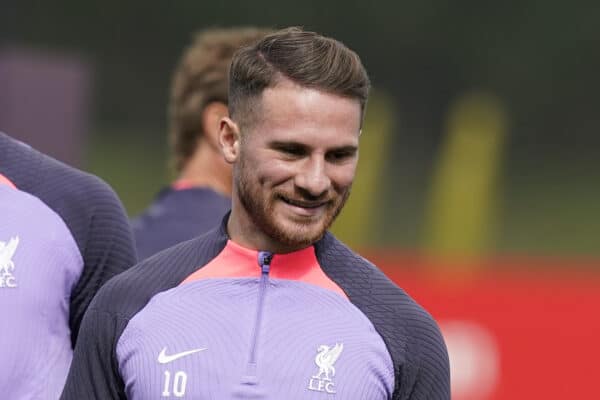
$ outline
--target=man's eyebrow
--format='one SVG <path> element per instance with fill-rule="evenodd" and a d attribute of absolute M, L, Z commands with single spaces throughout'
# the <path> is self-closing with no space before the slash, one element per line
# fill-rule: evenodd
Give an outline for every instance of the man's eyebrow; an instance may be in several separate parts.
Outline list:
<path fill-rule="evenodd" d="M 273 141 L 268 142 L 269 146 L 272 147 L 287 147 L 291 146 L 304 147 L 308 147 L 308 146 L 299 142 L 293 141 L 271 140 Z"/>
<path fill-rule="evenodd" d="M 289 150 L 293 149 L 296 150 L 309 151 L 311 147 L 299 142 L 293 141 L 281 141 L 275 140 L 269 142 L 268 145 L 271 148 L 277 150 Z"/>
<path fill-rule="evenodd" d="M 298 142 L 294 141 L 281 141 L 275 140 L 268 143 L 269 147 L 276 149 L 288 149 L 293 148 L 298 149 L 309 150 L 311 147 L 303 143 Z M 332 147 L 327 149 L 327 152 L 337 152 L 352 153 L 358 150 L 358 145 L 343 145 L 338 147 Z"/>

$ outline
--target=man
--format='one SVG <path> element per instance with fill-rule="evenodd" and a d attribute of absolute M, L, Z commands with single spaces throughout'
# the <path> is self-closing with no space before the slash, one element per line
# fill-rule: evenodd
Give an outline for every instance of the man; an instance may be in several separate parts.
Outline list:
<path fill-rule="evenodd" d="M 0 132 L 0 303 L 2 307 L 0 342 L 0 397 L 4 399 L 56 399 L 60 396 L 67 374 L 83 314 L 96 292 L 109 278 L 135 264 L 133 241 L 127 218 L 120 202 L 112 190 L 97 178 L 67 166 Z"/>
<path fill-rule="evenodd" d="M 160 192 L 150 207 L 132 222 L 139 260 L 144 259 L 179 242 L 194 238 L 218 225 L 223 216 L 231 208 L 231 166 L 224 161 L 218 142 L 219 120 L 227 114 L 228 69 L 234 52 L 244 45 L 256 42 L 270 31 L 256 28 L 231 28 L 227 29 L 210 29 L 200 32 L 184 54 L 173 76 L 169 106 L 170 134 L 174 164 L 178 177 L 174 183 Z"/>
<path fill-rule="evenodd" d="M 232 209 L 220 227 L 201 237 L 180 244 L 149 259 L 108 283 L 101 291 L 86 314 L 82 336 L 62 399 L 140 399 L 163 398 L 234 399 L 450 399 L 448 355 L 437 325 L 427 313 L 369 262 L 355 254 L 326 231 L 349 195 L 357 164 L 359 136 L 369 88 L 369 79 L 357 55 L 338 41 L 291 27 L 268 36 L 255 45 L 243 49 L 235 54 L 230 71 L 230 116 L 220 119 L 220 141 L 226 160 L 233 165 Z"/>

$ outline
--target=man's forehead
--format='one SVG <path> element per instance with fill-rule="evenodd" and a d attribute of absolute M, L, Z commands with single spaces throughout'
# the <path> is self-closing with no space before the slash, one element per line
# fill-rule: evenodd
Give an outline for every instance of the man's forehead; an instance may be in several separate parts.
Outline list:
<path fill-rule="evenodd" d="M 316 87 L 302 85 L 284 77 L 280 77 L 275 82 L 275 84 L 264 89 L 258 99 L 259 101 L 276 97 L 290 97 L 299 98 L 306 101 L 309 101 L 315 98 L 328 97 L 331 101 L 338 102 L 356 103 L 360 107 L 360 101 L 328 90 Z"/>
<path fill-rule="evenodd" d="M 361 108 L 358 100 L 331 93 L 321 90 L 302 86 L 287 82 L 265 90 L 257 101 L 259 113 L 256 118 L 257 122 L 289 124 L 290 119 L 298 122 L 311 123 L 309 122 L 319 123 L 323 118 L 327 118 L 327 122 L 345 124 L 349 121 L 356 122 L 357 132 L 360 128 L 361 114 Z"/>

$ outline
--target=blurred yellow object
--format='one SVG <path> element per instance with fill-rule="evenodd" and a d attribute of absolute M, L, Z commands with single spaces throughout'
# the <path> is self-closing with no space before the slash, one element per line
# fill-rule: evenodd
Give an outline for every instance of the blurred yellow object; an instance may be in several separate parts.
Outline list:
<path fill-rule="evenodd" d="M 380 201 L 382 192 L 385 164 L 389 156 L 388 150 L 390 147 L 394 122 L 392 100 L 379 90 L 374 90 L 370 96 L 360 141 L 359 161 L 351 195 L 343 211 L 333 226 L 332 230 L 336 236 L 350 246 L 363 246 L 368 245 L 379 216 L 378 210 L 383 208 Z"/>
<path fill-rule="evenodd" d="M 481 92 L 473 92 L 460 97 L 450 108 L 447 119 L 446 134 L 434 172 L 429 200 L 426 210 L 425 250 L 427 255 L 452 260 L 475 260 L 488 249 L 494 228 L 498 183 L 507 127 L 507 117 L 499 99 L 492 95 Z M 467 263 L 466 265 L 477 265 L 477 263 Z"/>

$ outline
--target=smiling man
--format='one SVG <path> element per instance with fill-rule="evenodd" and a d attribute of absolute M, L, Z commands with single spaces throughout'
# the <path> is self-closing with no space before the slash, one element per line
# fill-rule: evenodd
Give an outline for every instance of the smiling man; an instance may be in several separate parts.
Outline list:
<path fill-rule="evenodd" d="M 448 357 L 439 329 L 428 314 L 374 266 L 335 239 L 327 230 L 348 199 L 358 159 L 359 138 L 370 82 L 358 56 L 338 41 L 292 27 L 267 36 L 257 44 L 237 51 L 230 70 L 229 116 L 220 120 L 220 142 L 225 160 L 233 165 L 232 209 L 218 229 L 154 256 L 113 280 L 101 290 L 88 311 L 62 399 L 142 399 L 165 398 L 226 399 L 450 399 Z"/>
<path fill-rule="evenodd" d="M 239 168 L 235 169 L 234 181 L 236 194 L 228 229 L 231 239 L 247 247 L 267 250 L 277 253 L 288 253 L 308 246 L 319 240 L 341 210 L 349 194 L 358 159 L 358 145 L 363 105 L 355 99 L 328 93 L 318 89 L 304 87 L 281 75 L 274 86 L 264 89 L 260 103 L 251 97 L 244 101 L 255 102 L 256 110 L 252 111 L 261 114 L 262 118 L 253 122 L 245 121 L 244 113 L 234 109 L 234 117 L 240 124 L 229 118 L 224 118 L 221 123 L 221 138 L 226 160 L 233 164 L 239 163 Z M 243 109 L 252 106 L 237 104 Z"/>

